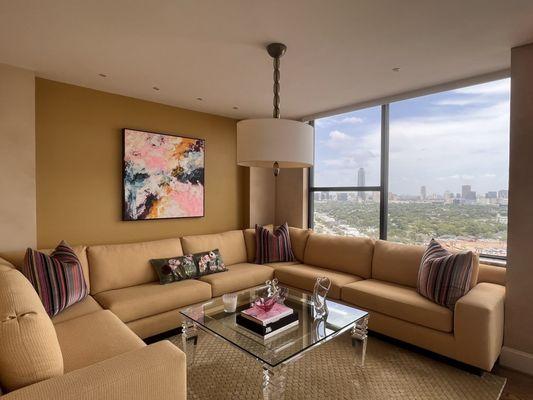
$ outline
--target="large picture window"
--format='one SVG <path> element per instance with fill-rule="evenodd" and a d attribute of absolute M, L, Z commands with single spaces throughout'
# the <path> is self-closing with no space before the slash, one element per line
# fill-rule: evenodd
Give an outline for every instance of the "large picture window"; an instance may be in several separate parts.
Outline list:
<path fill-rule="evenodd" d="M 368 236 L 375 238 L 380 238 L 381 156 L 381 106 L 321 119 L 315 121 L 315 166 L 312 172 L 314 183 L 312 189 L 312 224 L 316 232 L 344 235 Z"/>
<path fill-rule="evenodd" d="M 432 237 L 451 248 L 459 250 L 472 249 L 486 256 L 506 257 L 508 187 L 510 79 L 491 82 L 400 101 L 372 108 L 315 120 L 315 165 L 310 175 L 310 223 L 317 231 L 343 235 L 367 236 L 405 243 L 426 244 Z"/>

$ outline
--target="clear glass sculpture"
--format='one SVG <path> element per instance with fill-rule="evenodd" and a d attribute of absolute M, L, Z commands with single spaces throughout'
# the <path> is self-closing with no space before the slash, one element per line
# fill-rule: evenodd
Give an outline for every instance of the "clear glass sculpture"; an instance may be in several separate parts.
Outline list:
<path fill-rule="evenodd" d="M 326 298 L 331 286 L 331 282 L 329 278 L 325 277 L 318 277 L 316 280 L 312 296 L 312 300 L 315 308 L 315 318 L 322 318 L 328 315 L 328 311 Z"/>

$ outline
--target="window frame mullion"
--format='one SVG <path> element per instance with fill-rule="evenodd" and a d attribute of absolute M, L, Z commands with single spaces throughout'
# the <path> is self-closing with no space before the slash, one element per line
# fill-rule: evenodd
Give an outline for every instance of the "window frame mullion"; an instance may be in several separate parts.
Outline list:
<path fill-rule="evenodd" d="M 390 107 L 388 103 L 381 106 L 381 153 L 380 158 L 381 160 L 380 175 L 380 240 L 387 240 L 388 228 L 388 211 L 389 163 L 389 111 Z"/>

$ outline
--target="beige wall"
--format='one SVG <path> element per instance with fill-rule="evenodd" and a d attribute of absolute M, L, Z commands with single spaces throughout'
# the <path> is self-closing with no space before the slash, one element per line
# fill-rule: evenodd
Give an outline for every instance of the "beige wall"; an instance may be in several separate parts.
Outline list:
<path fill-rule="evenodd" d="M 253 227 L 257 224 L 262 225 L 274 224 L 279 225 L 285 222 L 294 227 L 307 228 L 308 201 L 307 197 L 308 183 L 308 169 L 282 169 L 276 179 L 273 174 L 273 170 L 269 168 L 249 168 L 246 179 L 247 183 L 246 189 L 247 193 L 245 216 L 246 226 Z"/>
<path fill-rule="evenodd" d="M 181 235 L 214 232 L 243 227 L 243 197 L 244 169 L 236 166 L 236 120 L 215 116 L 41 79 L 36 79 L 37 200 L 37 238 L 39 247 L 55 246 L 62 238 L 73 244 L 82 243 L 88 244 L 142 241 Z M 206 139 L 206 206 L 204 218 L 121 222 L 122 180 L 121 176 L 122 160 L 121 129 L 126 127 L 157 132 L 173 133 Z"/>
<path fill-rule="evenodd" d="M 275 219 L 276 206 L 275 199 L 276 187 L 275 180 L 272 169 L 266 168 L 255 168 L 253 167 L 248 169 L 247 173 L 248 177 L 248 204 L 246 222 L 247 227 L 253 227 L 256 225 L 264 225 L 273 224 Z"/>
<path fill-rule="evenodd" d="M 279 225 L 286 222 L 291 226 L 303 228 L 307 228 L 308 222 L 308 200 L 307 196 L 308 190 L 308 175 L 309 169 L 283 169 L 277 178 L 276 193 L 276 204 L 275 223 Z"/>
<path fill-rule="evenodd" d="M 512 49 L 511 56 L 511 117 L 509 203 L 508 250 L 505 346 L 501 362 L 533 374 L 533 245 L 533 168 L 532 164 L 533 148 L 533 44 Z"/>
<path fill-rule="evenodd" d="M 0 199 L 0 252 L 8 252 L 36 245 L 36 208 L 35 185 L 35 80 L 33 72 L 5 65 L 0 63 L 0 185 L 2 192 Z"/>

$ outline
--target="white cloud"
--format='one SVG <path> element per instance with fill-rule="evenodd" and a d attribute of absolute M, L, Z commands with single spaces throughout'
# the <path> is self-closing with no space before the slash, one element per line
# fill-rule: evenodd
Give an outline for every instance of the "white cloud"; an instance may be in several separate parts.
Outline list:
<path fill-rule="evenodd" d="M 509 129 L 509 103 L 505 101 L 480 108 L 442 113 L 437 116 L 432 116 L 391 119 L 390 138 L 390 184 L 392 193 L 418 193 L 420 186 L 426 185 L 429 191 L 441 194 L 446 190 L 459 191 L 462 184 L 472 184 L 472 190 L 483 192 L 507 188 Z"/>
<path fill-rule="evenodd" d="M 359 117 L 345 117 L 340 121 L 341 123 L 350 124 L 359 124 L 363 122 L 363 119 Z"/>
<path fill-rule="evenodd" d="M 454 99 L 445 99 L 434 102 L 433 105 L 442 106 L 463 106 L 481 104 L 485 104 L 489 101 L 488 100 L 482 97 L 464 97 L 466 98 Z"/>
<path fill-rule="evenodd" d="M 329 132 L 329 138 L 334 141 L 345 141 L 350 139 L 350 136 L 343 132 L 336 130 Z"/>
<path fill-rule="evenodd" d="M 454 93 L 465 94 L 495 95 L 496 94 L 508 94 L 510 89 L 510 79 L 504 79 L 496 81 L 463 88 L 457 89 L 453 91 Z"/>

